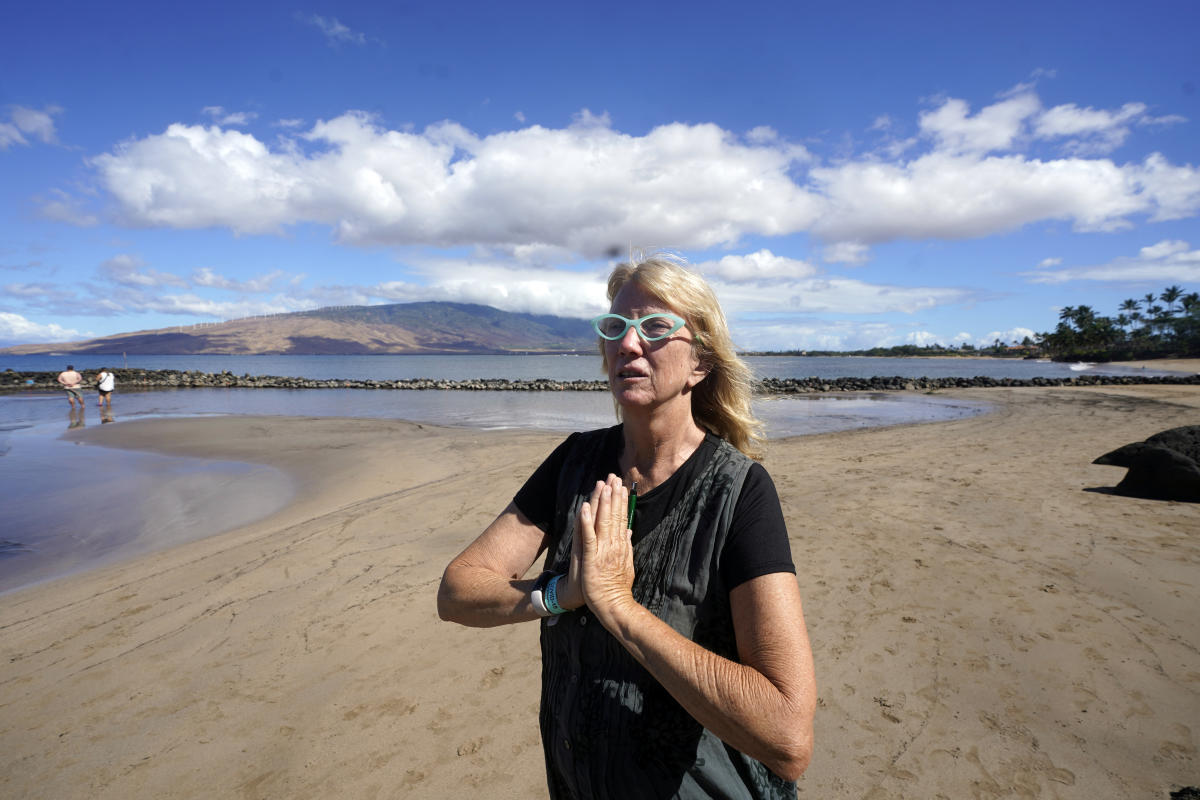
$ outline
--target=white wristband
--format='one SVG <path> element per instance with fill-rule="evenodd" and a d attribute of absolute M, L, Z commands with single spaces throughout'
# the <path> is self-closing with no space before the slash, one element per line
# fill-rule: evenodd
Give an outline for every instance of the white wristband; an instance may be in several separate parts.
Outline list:
<path fill-rule="evenodd" d="M 530 592 L 530 599 L 534 609 L 540 617 L 548 617 L 553 615 L 545 606 L 542 591 L 536 588 Z"/>

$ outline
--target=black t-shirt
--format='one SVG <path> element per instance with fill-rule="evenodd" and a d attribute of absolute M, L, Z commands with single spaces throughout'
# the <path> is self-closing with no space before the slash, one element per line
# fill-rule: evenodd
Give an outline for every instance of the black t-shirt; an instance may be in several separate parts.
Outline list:
<path fill-rule="evenodd" d="M 737 502 L 719 568 L 723 582 L 730 589 L 761 575 L 783 572 L 795 573 L 786 527 L 775 486 L 764 468 L 756 461 L 750 467 Z M 644 494 L 638 493 L 633 528 L 634 541 L 653 529 L 683 495 L 695 476 L 703 469 L 713 455 L 719 439 L 709 432 L 702 444 L 667 481 Z M 555 449 L 526 482 L 513 499 L 517 508 L 543 532 L 549 532 L 554 518 L 558 478 L 575 433 Z M 604 480 L 609 473 L 619 474 L 618 460 L 623 446 L 622 425 L 609 429 L 601 456 L 594 466 L 594 480 Z"/>

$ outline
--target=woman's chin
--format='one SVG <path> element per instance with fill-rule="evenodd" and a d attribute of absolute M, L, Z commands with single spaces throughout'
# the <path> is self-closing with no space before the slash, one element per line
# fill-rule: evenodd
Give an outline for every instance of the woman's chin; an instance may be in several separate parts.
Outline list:
<path fill-rule="evenodd" d="M 613 392 L 614 399 L 623 412 L 631 413 L 646 412 L 661 408 L 671 404 L 672 398 L 665 399 L 659 396 L 649 387 L 628 387 Z"/>
<path fill-rule="evenodd" d="M 613 395 L 616 402 L 623 410 L 635 410 L 650 407 L 655 403 L 655 397 L 644 391 L 640 391 L 634 388 L 614 390 Z"/>

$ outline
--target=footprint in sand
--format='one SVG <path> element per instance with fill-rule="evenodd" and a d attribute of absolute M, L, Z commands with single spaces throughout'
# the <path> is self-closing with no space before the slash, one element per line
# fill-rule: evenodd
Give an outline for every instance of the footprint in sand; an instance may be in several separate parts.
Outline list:
<path fill-rule="evenodd" d="M 479 738 L 464 743 L 458 746 L 457 751 L 458 756 L 464 756 L 473 755 L 480 751 L 487 739 L 483 738 Z"/>
<path fill-rule="evenodd" d="M 505 670 L 504 666 L 498 666 L 493 668 L 481 679 L 481 686 L 485 689 L 491 689 L 498 685 L 504 674 Z"/>

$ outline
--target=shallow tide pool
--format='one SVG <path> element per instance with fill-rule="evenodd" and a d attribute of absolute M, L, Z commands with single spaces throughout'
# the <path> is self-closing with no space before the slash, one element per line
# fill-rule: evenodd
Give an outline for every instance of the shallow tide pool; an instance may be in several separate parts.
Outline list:
<path fill-rule="evenodd" d="M 425 423 L 493 429 L 520 428 L 568 432 L 607 426 L 616 422 L 611 397 L 605 392 L 510 392 L 214 389 L 176 390 L 116 393 L 110 413 L 96 407 L 94 393 L 83 412 L 70 413 L 61 394 L 0 395 L 0 593 L 59 576 L 219 533 L 268 515 L 289 503 L 294 490 L 291 480 L 278 470 L 260 465 L 189 458 L 115 449 L 63 440 L 60 435 L 71 429 L 146 418 L 237 414 L 405 419 Z M 862 394 L 759 397 L 755 407 L 772 438 L 896 424 L 945 420 L 983 413 L 988 405 L 925 395 Z"/>

